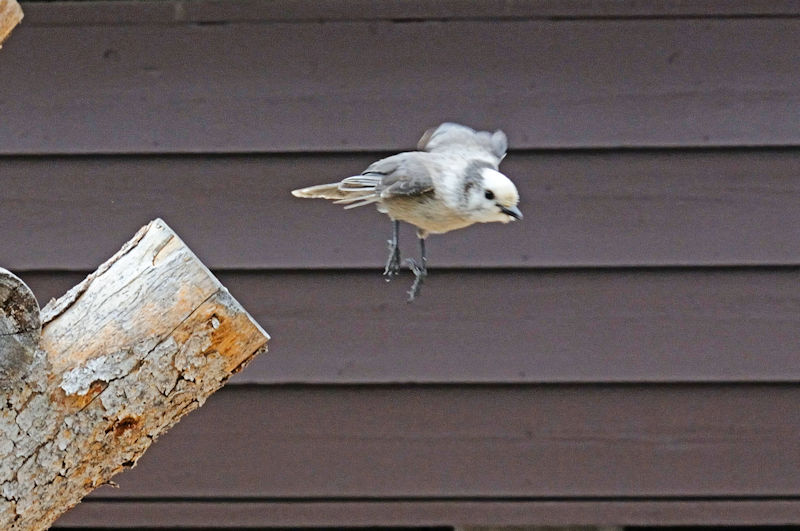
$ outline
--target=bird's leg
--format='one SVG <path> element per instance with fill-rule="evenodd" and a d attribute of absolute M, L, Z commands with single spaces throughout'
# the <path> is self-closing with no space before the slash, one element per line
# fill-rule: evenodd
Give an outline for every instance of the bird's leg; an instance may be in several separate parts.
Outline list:
<path fill-rule="evenodd" d="M 393 220 L 393 229 L 392 238 L 387 241 L 389 249 L 389 255 L 383 274 L 386 278 L 386 282 L 390 281 L 392 276 L 399 273 L 401 265 L 400 252 L 398 244 L 399 222 L 398 220 Z"/>
<path fill-rule="evenodd" d="M 425 237 L 418 234 L 420 249 L 420 262 L 418 263 L 412 259 L 407 259 L 410 269 L 414 275 L 415 279 L 409 292 L 408 291 L 409 297 L 408 302 L 412 302 L 420 292 L 421 286 L 427 274 L 427 261 L 425 243 Z"/>

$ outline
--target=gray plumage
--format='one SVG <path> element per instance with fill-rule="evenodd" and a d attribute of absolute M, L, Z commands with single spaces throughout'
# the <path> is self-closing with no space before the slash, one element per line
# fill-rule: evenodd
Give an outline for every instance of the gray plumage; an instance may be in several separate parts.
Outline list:
<path fill-rule="evenodd" d="M 396 243 L 397 221 L 405 221 L 417 227 L 417 232 L 423 252 L 422 265 L 409 261 L 417 278 L 410 299 L 415 296 L 425 275 L 424 239 L 431 233 L 443 233 L 481 222 L 505 222 L 523 218 L 517 206 L 519 198 L 516 188 L 510 180 L 498 171 L 499 164 L 506 155 L 507 139 L 503 131 L 479 132 L 459 124 L 445 123 L 425 132 L 418 144 L 418 151 L 400 153 L 375 162 L 359 175 L 348 177 L 338 182 L 302 188 L 292 192 L 296 197 L 330 199 L 348 209 L 375 203 L 378 210 L 389 215 L 395 223 L 394 237 L 390 242 L 391 251 L 385 274 L 390 276 L 399 270 L 399 254 Z"/>

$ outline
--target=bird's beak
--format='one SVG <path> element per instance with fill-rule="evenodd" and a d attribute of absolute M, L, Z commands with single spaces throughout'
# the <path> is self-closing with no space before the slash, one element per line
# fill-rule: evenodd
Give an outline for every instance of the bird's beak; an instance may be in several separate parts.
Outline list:
<path fill-rule="evenodd" d="M 516 206 L 506 207 L 499 205 L 502 212 L 509 216 L 518 220 L 523 219 L 523 215 L 519 209 Z"/>

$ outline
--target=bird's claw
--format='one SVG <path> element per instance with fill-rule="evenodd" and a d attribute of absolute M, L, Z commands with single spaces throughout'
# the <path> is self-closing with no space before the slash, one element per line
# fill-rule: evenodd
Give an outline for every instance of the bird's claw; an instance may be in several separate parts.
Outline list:
<path fill-rule="evenodd" d="M 421 287 L 427 274 L 427 269 L 423 261 L 422 266 L 413 259 L 407 259 L 406 261 L 412 273 L 414 274 L 415 278 L 411 288 L 408 293 L 409 297 L 407 302 L 413 302 L 420 291 Z"/>
<path fill-rule="evenodd" d="M 399 248 L 393 240 L 387 240 L 390 252 L 383 274 L 386 278 L 386 282 L 390 281 L 392 276 L 399 274 L 401 266 L 400 252 Z"/>

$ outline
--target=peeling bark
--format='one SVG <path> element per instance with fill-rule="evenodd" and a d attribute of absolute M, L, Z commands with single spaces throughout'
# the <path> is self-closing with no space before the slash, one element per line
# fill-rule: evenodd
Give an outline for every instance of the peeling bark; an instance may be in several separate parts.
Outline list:
<path fill-rule="evenodd" d="M 51 301 L 41 312 L 41 340 L 28 351 L 29 357 L 13 365 L 13 375 L 0 382 L 5 395 L 0 404 L 0 528 L 12 530 L 44 529 L 94 488 L 108 482 L 113 475 L 133 466 L 153 441 L 185 414 L 202 405 L 208 396 L 259 352 L 266 350 L 267 335 L 172 231 L 160 219 L 150 223 L 100 268 L 58 300 Z M 0 339 L 5 326 L 10 330 L 23 330 L 0 312 Z M 7 359 L 9 351 L 0 341 L 0 361 Z M 0 309 L 9 307 L 3 304 L 2 278 L 0 274 Z"/>
<path fill-rule="evenodd" d="M 23 18 L 23 12 L 16 0 L 0 0 L 0 48 L 13 29 Z"/>

